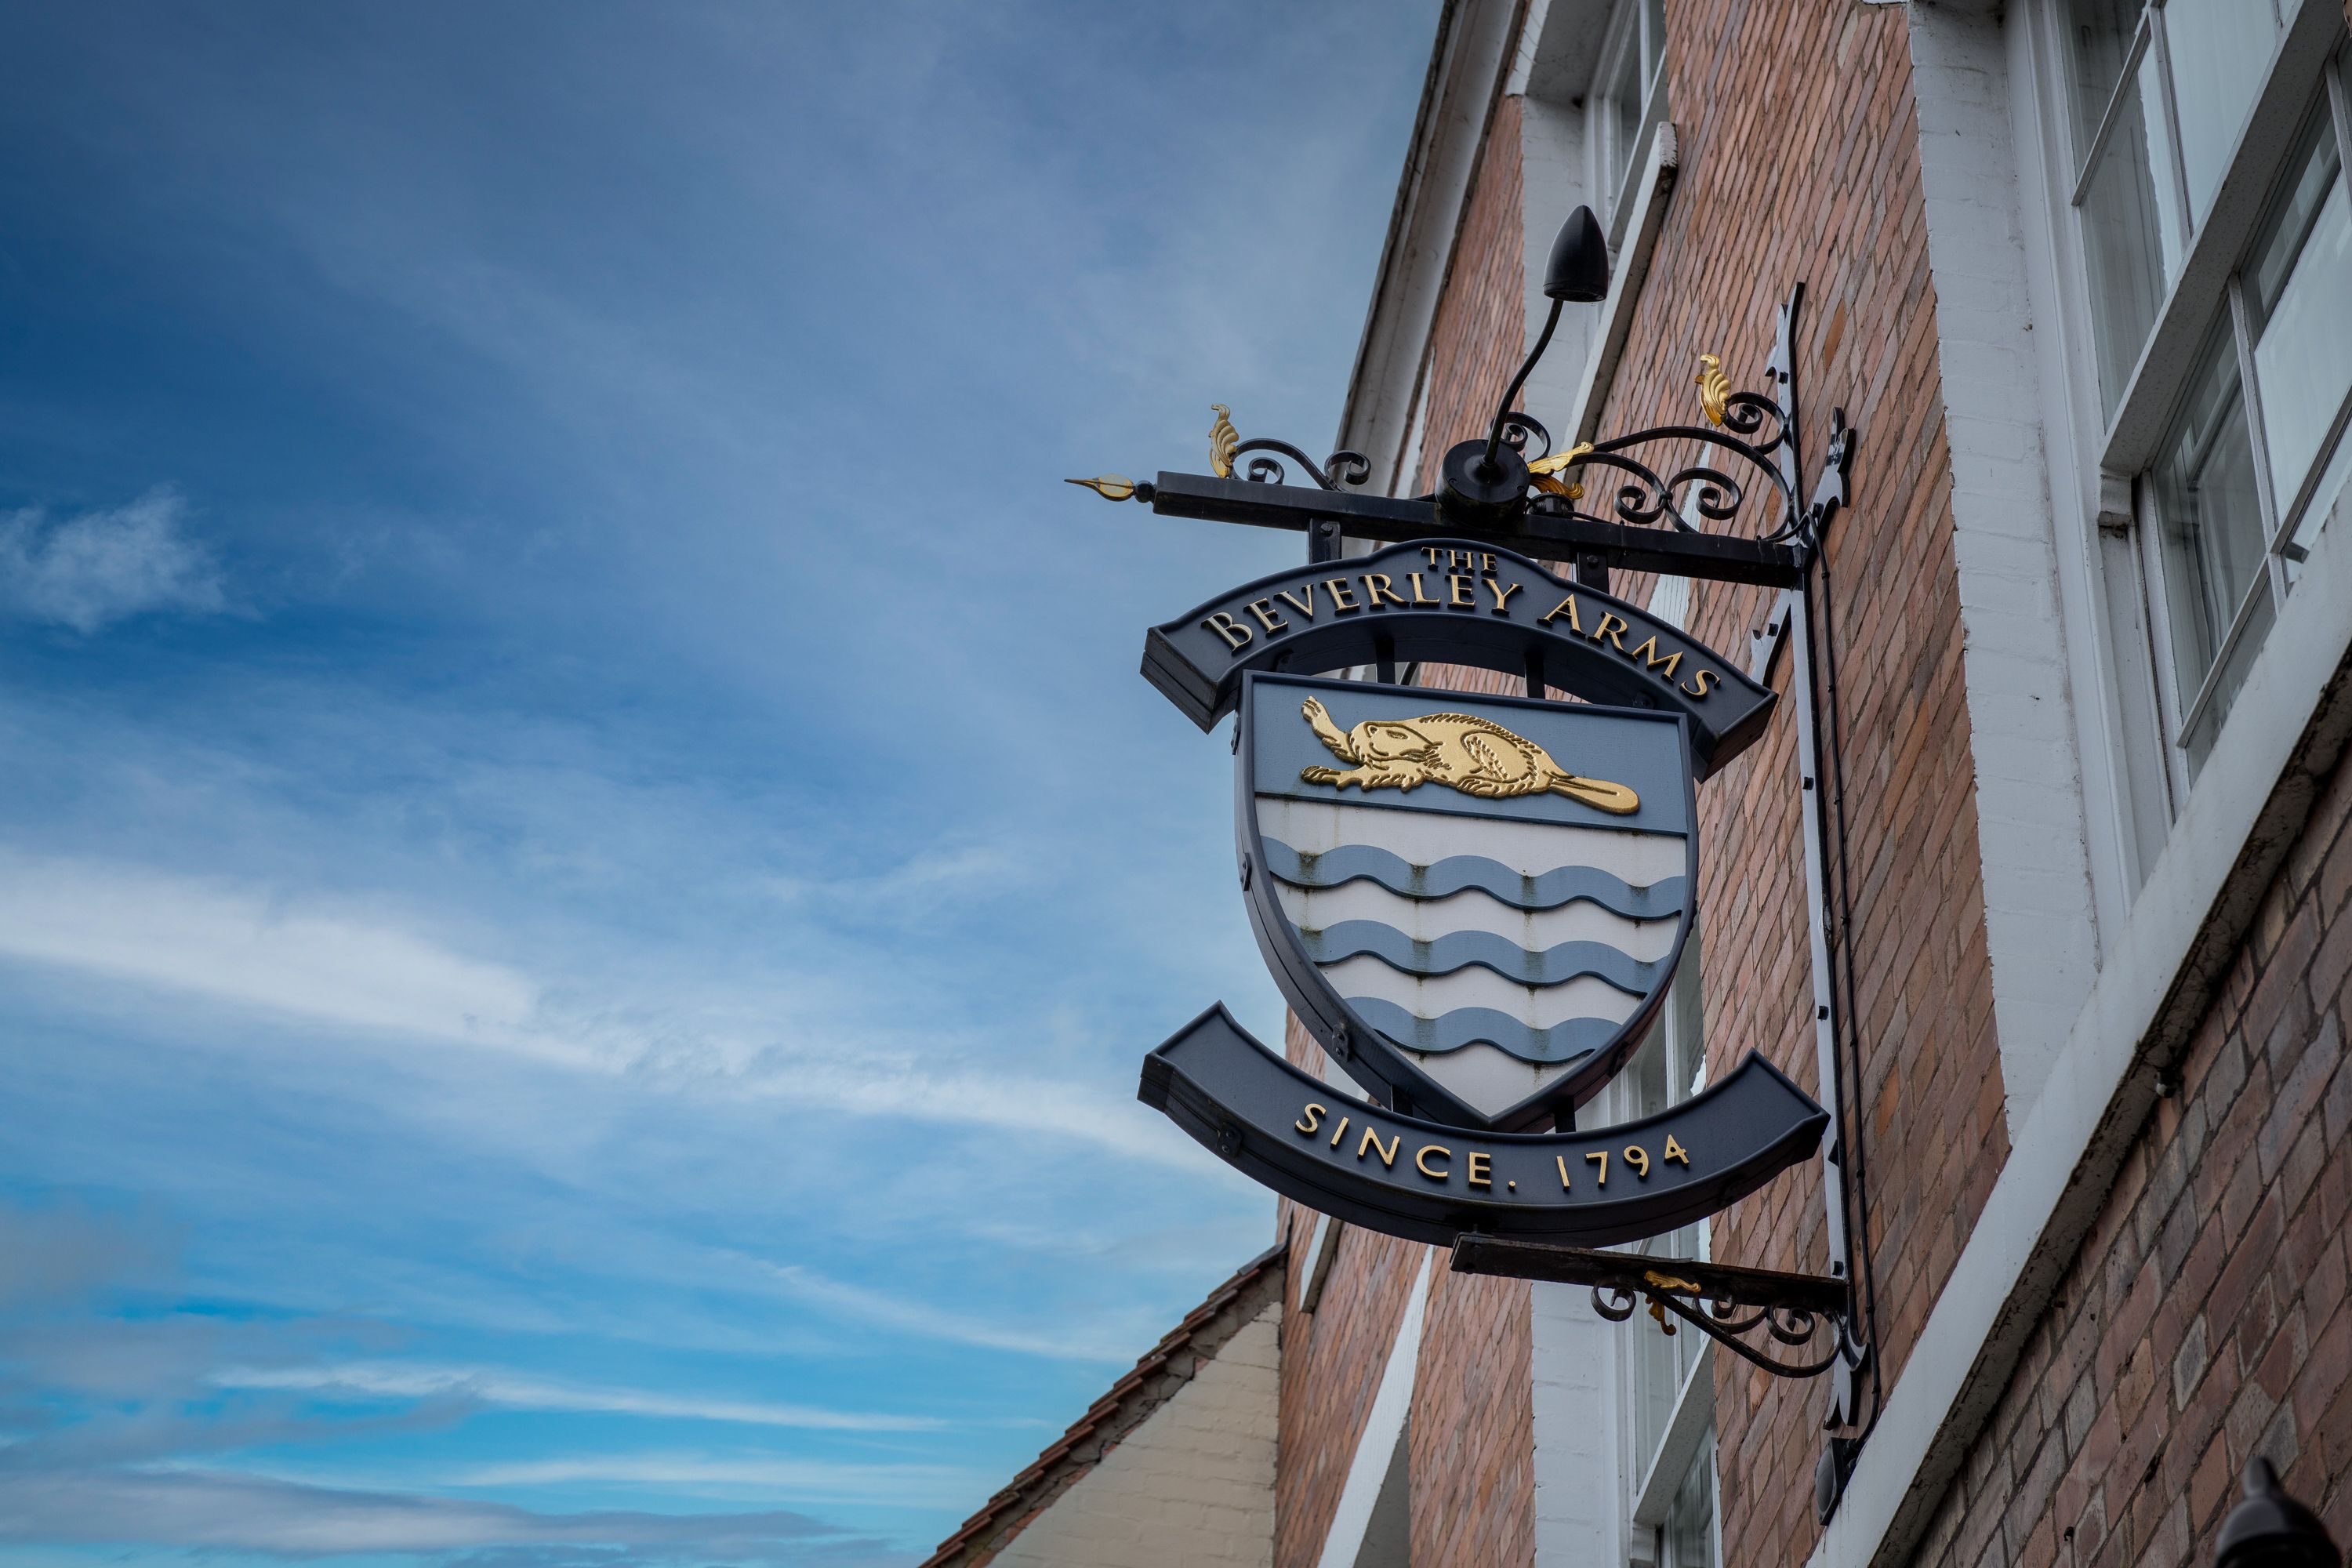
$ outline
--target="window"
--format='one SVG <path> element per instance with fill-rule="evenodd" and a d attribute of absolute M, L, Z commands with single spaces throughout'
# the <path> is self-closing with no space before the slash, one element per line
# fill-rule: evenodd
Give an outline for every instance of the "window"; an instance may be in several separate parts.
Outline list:
<path fill-rule="evenodd" d="M 2238 134 L 2263 81 L 2283 25 L 2274 0 L 2179 0 L 2143 5 L 2128 0 L 2063 0 L 2069 58 L 2066 72 L 2077 156 L 2073 203 L 2082 213 L 2105 411 L 2113 416 L 2191 237 L 2210 206 Z"/>
<path fill-rule="evenodd" d="M 1665 1568 L 1716 1568 L 1712 1368 L 1707 1340 L 1686 1326 L 1670 1336 L 1637 1314 L 1622 1343 L 1620 1394 L 1622 1403 L 1621 1472 L 1631 1489 L 1632 1559 Z M 1654 1113 L 1689 1097 L 1705 1086 L 1706 1075 L 1696 940 L 1683 958 L 1659 1021 L 1612 1089 L 1605 1118 L 1612 1123 Z M 1703 1222 L 1633 1246 L 1636 1250 L 1665 1258 L 1704 1258 L 1707 1254 L 1707 1227 Z"/>
<path fill-rule="evenodd" d="M 2072 183 L 2057 194 L 2074 214 L 2091 363 L 2084 374 L 2109 426 L 2102 469 L 2129 482 L 2138 573 L 2143 574 L 2156 706 L 2164 724 L 2161 766 L 2176 805 L 2211 755 L 2221 726 L 2293 585 L 2298 567 L 2352 473 L 2352 195 L 2345 171 L 2351 137 L 2341 45 L 2302 27 L 2293 48 L 2282 48 L 2294 0 L 2046 0 L 2070 148 L 2052 154 Z M 2314 44 L 2335 52 L 2317 94 L 2299 103 L 2315 65 Z"/>
<path fill-rule="evenodd" d="M 1664 0 L 1619 0 L 1612 14 L 1593 83 L 1587 139 L 1595 157 L 1594 190 L 1601 196 L 1598 205 L 1604 218 L 1612 249 L 1623 243 L 1628 217 L 1634 204 L 1630 185 L 1648 140 L 1665 115 L 1664 65 Z"/>
<path fill-rule="evenodd" d="M 2138 488 L 2143 531 L 2155 541 L 2152 571 L 2162 589 L 2152 607 L 2171 667 L 2164 700 L 2187 775 L 2192 779 L 2210 753 L 2219 727 L 2278 612 L 2296 569 L 2345 482 L 2352 453 L 2342 434 L 2352 402 L 2352 195 L 2345 181 L 2338 110 L 2322 96 L 2282 173 L 2268 212 L 2216 307 L 2215 319 L 2154 464 Z"/>

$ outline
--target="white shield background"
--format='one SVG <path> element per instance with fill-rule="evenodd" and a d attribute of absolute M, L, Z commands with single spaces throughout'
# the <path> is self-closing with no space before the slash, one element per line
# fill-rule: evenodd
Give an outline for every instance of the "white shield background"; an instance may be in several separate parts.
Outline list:
<path fill-rule="evenodd" d="M 1243 853 L 1265 873 L 1248 890 L 1262 949 L 1301 1020 L 1340 1057 L 1388 1054 L 1365 1065 L 1410 1093 L 1421 1112 L 1508 1128 L 1547 1120 L 1557 1101 L 1584 1100 L 1620 1066 L 1662 1000 L 1691 924 L 1696 878 L 1692 783 L 1681 719 L 1645 711 L 1256 675 L 1244 696 L 1238 800 Z M 1301 712 L 1307 700 L 1318 700 L 1339 731 L 1453 714 L 1490 722 L 1540 746 L 1565 773 L 1632 788 L 1640 803 L 1632 813 L 1607 811 L 1559 792 L 1487 799 L 1433 777 L 1413 788 L 1343 786 L 1301 776 L 1314 768 L 1348 772 Z M 1461 734 L 1459 723 L 1423 727 Z"/>

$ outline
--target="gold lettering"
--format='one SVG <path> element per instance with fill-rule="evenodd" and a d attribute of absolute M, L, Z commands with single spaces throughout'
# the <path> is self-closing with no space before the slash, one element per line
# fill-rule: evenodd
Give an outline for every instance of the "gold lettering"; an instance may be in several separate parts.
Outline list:
<path fill-rule="evenodd" d="M 1349 1117 L 1343 1115 L 1335 1128 L 1335 1131 L 1329 1142 L 1330 1147 L 1338 1147 L 1341 1142 L 1349 1121 Z"/>
<path fill-rule="evenodd" d="M 1412 604 L 1436 605 L 1441 601 L 1426 596 L 1422 580 L 1422 574 L 1418 573 L 1406 574 L 1412 585 L 1413 596 Z"/>
<path fill-rule="evenodd" d="M 1556 1155 L 1556 1163 L 1562 1184 L 1563 1191 L 1571 1190 L 1569 1169 L 1566 1164 L 1564 1155 Z"/>
<path fill-rule="evenodd" d="M 1448 550 L 1446 553 L 1448 567 L 1454 570 L 1463 570 L 1466 568 L 1475 568 L 1475 552 Z"/>
<path fill-rule="evenodd" d="M 1337 578 L 1325 581 L 1324 585 L 1329 593 L 1337 612 L 1345 613 L 1357 610 L 1361 607 L 1346 578 Z"/>
<path fill-rule="evenodd" d="M 1597 643 L 1605 639 L 1611 642 L 1622 653 L 1625 652 L 1620 633 L 1631 629 L 1627 623 L 1611 612 L 1604 612 L 1601 622 L 1591 637 Z"/>
<path fill-rule="evenodd" d="M 1367 604 L 1370 607 L 1379 607 L 1383 597 L 1400 606 L 1406 606 L 1408 602 L 1393 591 L 1392 578 L 1387 574 L 1362 574 L 1361 578 L 1365 584 Z"/>
<path fill-rule="evenodd" d="M 1721 678 L 1714 671 L 1704 668 L 1695 668 L 1694 682 L 1681 688 L 1695 697 L 1703 698 L 1708 694 L 1711 684 L 1718 682 Z"/>
<path fill-rule="evenodd" d="M 1202 624 L 1203 627 L 1217 633 L 1228 643 L 1229 648 L 1236 650 L 1252 640 L 1253 633 L 1224 612 L 1213 612 Z"/>
<path fill-rule="evenodd" d="M 1673 681 L 1682 653 L 1679 649 L 1664 657 L 1657 656 L 1655 648 L 1655 634 L 1649 637 L 1628 656 L 1643 662 L 1645 668 L 1654 668 L 1663 664 L 1667 680 Z"/>
<path fill-rule="evenodd" d="M 1402 1133 L 1394 1134 L 1385 1145 L 1381 1141 L 1375 1128 L 1366 1126 L 1357 1150 L 1357 1158 L 1360 1161 L 1368 1152 L 1378 1152 L 1384 1166 L 1392 1167 L 1402 1143 Z"/>
<path fill-rule="evenodd" d="M 1608 1161 L 1608 1154 L 1606 1151 L 1587 1153 L 1584 1157 L 1590 1162 L 1599 1162 L 1600 1171 L 1598 1184 L 1605 1187 Z"/>
<path fill-rule="evenodd" d="M 1433 569 L 1437 563 L 1437 559 L 1441 552 L 1433 547 L 1423 547 L 1421 552 L 1423 555 L 1429 566 Z"/>
<path fill-rule="evenodd" d="M 1449 590 L 1447 602 L 1450 606 L 1456 607 L 1475 608 L 1475 578 L 1457 573 L 1449 573 L 1445 578 Z"/>
<path fill-rule="evenodd" d="M 1425 1145 L 1417 1152 L 1414 1163 L 1417 1170 L 1425 1176 L 1442 1183 L 1446 1179 L 1449 1173 L 1446 1169 L 1431 1169 L 1426 1163 L 1427 1156 L 1433 1152 L 1450 1159 L 1452 1151 L 1445 1146 Z"/>
<path fill-rule="evenodd" d="M 1563 598 L 1560 604 L 1539 619 L 1538 626 L 1549 626 L 1553 619 L 1565 612 L 1571 631 L 1581 634 L 1582 629 L 1578 616 L 1577 603 L 1574 594 L 1570 594 Z"/>
<path fill-rule="evenodd" d="M 1248 604 L 1244 608 L 1255 616 L 1268 634 L 1289 629 L 1289 623 L 1280 618 L 1274 611 L 1269 599 L 1262 598 Z"/>
<path fill-rule="evenodd" d="M 1689 1168 L 1689 1160 L 1685 1151 L 1674 1135 L 1670 1134 L 1666 1138 L 1664 1151 L 1662 1156 L 1662 1161 L 1678 1161 Z"/>
<path fill-rule="evenodd" d="M 1305 584 L 1307 598 L 1303 603 L 1291 590 L 1282 590 L 1276 595 L 1288 603 L 1307 618 L 1313 619 L 1316 613 L 1314 601 L 1317 584 L 1311 583 Z"/>
<path fill-rule="evenodd" d="M 1318 1103 L 1309 1103 L 1305 1107 L 1302 1118 L 1294 1124 L 1297 1130 L 1304 1133 L 1312 1134 L 1318 1130 L 1320 1118 L 1327 1113 L 1327 1108 Z"/>
<path fill-rule="evenodd" d="M 1466 1167 L 1465 1177 L 1470 1186 L 1491 1187 L 1491 1156 L 1486 1152 L 1472 1152 L 1466 1157 Z"/>
<path fill-rule="evenodd" d="M 1495 598 L 1495 614 L 1506 614 L 1508 598 L 1524 585 L 1516 583 L 1501 584 L 1496 577 L 1489 575 L 1485 580 L 1486 586 Z"/>
<path fill-rule="evenodd" d="M 1479 569 L 1490 575 L 1496 572 L 1495 555 L 1490 552 L 1480 552 L 1479 559 L 1481 564 Z"/>
<path fill-rule="evenodd" d="M 1622 1152 L 1625 1162 L 1635 1168 L 1637 1178 L 1645 1180 L 1650 1167 L 1650 1158 L 1645 1149 L 1638 1145 L 1628 1144 Z"/>

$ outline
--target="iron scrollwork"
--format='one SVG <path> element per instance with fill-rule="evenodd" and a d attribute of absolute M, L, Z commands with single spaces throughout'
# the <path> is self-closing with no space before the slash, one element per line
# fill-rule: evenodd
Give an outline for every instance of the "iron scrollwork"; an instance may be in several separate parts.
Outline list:
<path fill-rule="evenodd" d="M 1847 1351 L 1843 1320 L 1790 1304 L 1741 1305 L 1734 1289 L 1708 1289 L 1698 1283 L 1662 1270 L 1645 1268 L 1640 1284 L 1614 1282 L 1592 1287 L 1593 1310 L 1608 1321 L 1628 1321 L 1646 1295 L 1651 1314 L 1669 1337 L 1677 1331 L 1669 1315 L 1690 1324 L 1752 1364 L 1780 1377 L 1811 1378 L 1830 1370 Z M 1792 1348 L 1810 1344 L 1826 1328 L 1830 1334 L 1828 1346 L 1811 1360 L 1781 1359 L 1739 1338 L 1761 1327 L 1771 1342 Z"/>

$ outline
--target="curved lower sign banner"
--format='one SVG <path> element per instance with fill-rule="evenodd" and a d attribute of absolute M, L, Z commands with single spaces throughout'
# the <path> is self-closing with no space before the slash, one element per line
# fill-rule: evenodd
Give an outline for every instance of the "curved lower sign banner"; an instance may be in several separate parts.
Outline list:
<path fill-rule="evenodd" d="M 1138 1096 L 1254 1180 L 1324 1214 L 1377 1231 L 1435 1244 L 1450 1244 L 1464 1233 L 1595 1247 L 1656 1235 L 1717 1213 L 1817 1151 L 1829 1115 L 1784 1075 L 1751 1050 L 1729 1076 L 1661 1114 L 1610 1127 L 1545 1134 L 1483 1133 L 1398 1115 L 1334 1089 L 1262 1046 L 1218 1004 L 1147 1057 Z"/>
<path fill-rule="evenodd" d="M 1362 664 L 1425 660 L 1472 665 L 1517 676 L 1538 674 L 1545 683 L 1595 702 L 1675 711 L 1687 718 L 1697 777 L 1706 777 L 1763 733 L 1776 695 L 1674 626 L 1605 594 L 1556 576 L 1530 559 L 1495 547 L 1443 540 L 1392 546 L 1369 555 L 1286 571 L 1241 586 L 1148 632 L 1141 672 L 1198 726 L 1207 731 L 1239 704 L 1242 677 L 1251 670 L 1314 675 Z"/>

